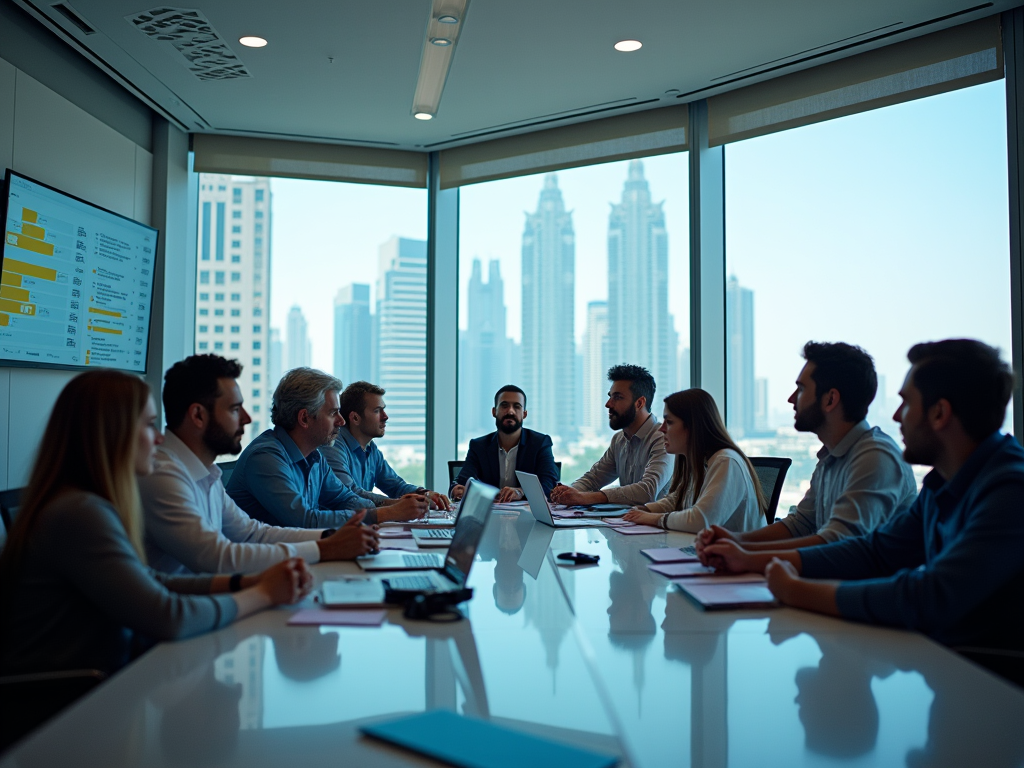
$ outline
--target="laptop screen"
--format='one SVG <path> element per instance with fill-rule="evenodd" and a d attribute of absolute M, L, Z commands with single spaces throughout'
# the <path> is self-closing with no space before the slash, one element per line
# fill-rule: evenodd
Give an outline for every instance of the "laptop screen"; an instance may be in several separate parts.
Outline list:
<path fill-rule="evenodd" d="M 481 482 L 474 482 L 468 487 L 460 505 L 459 516 L 445 562 L 445 571 L 448 577 L 460 585 L 464 585 L 468 576 L 486 525 L 493 500 L 497 493 L 497 489 Z"/>

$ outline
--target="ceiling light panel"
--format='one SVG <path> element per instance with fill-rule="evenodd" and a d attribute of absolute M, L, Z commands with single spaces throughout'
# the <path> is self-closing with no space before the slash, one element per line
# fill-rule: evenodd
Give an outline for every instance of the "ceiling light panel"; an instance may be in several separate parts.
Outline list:
<path fill-rule="evenodd" d="M 642 47 L 641 41 L 629 39 L 631 40 L 624 40 L 617 42 L 614 46 L 615 50 L 623 52 L 632 52 L 638 50 Z"/>
<path fill-rule="evenodd" d="M 431 9 L 423 47 L 412 111 L 416 119 L 426 119 L 437 114 L 454 53 L 463 27 L 469 0 L 432 0 Z"/>

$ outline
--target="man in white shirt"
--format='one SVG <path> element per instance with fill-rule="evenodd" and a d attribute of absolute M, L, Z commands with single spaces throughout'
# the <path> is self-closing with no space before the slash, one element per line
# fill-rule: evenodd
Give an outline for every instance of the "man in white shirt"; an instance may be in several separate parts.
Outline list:
<path fill-rule="evenodd" d="M 296 555 L 309 561 L 352 559 L 377 547 L 377 532 L 361 523 L 364 512 L 359 512 L 344 526 L 336 530 L 285 528 L 263 524 L 248 517 L 225 492 L 216 458 L 223 454 L 239 454 L 245 425 L 251 422 L 236 380 L 241 375 L 242 365 L 216 355 L 195 355 L 174 365 L 165 375 L 163 399 L 167 430 L 163 444 L 158 449 L 154 473 L 139 480 L 145 516 L 146 546 L 149 564 L 158 571 L 169 573 L 253 573 Z"/>

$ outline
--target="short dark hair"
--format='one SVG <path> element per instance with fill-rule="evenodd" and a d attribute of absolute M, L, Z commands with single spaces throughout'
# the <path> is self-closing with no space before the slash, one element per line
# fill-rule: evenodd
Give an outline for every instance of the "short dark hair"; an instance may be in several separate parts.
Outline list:
<path fill-rule="evenodd" d="M 374 384 L 364 381 L 357 381 L 350 384 L 340 395 L 340 411 L 343 418 L 348 422 L 350 413 L 354 411 L 362 416 L 365 408 L 366 394 L 373 394 L 381 396 L 386 395 L 386 390 Z"/>
<path fill-rule="evenodd" d="M 950 339 L 913 345 L 906 356 L 913 366 L 912 383 L 921 392 L 923 408 L 928 409 L 940 399 L 946 399 L 966 432 L 972 439 L 980 441 L 999 429 L 1005 420 L 1006 407 L 1012 394 L 1014 378 L 1011 368 L 1001 360 L 999 349 L 973 339 Z"/>
<path fill-rule="evenodd" d="M 877 377 L 872 357 L 861 347 L 841 342 L 829 343 L 809 341 L 805 344 L 802 354 L 806 361 L 815 365 L 810 377 L 815 383 L 817 400 L 833 388 L 839 391 L 844 419 L 848 422 L 858 422 L 864 419 L 877 391 Z"/>
<path fill-rule="evenodd" d="M 230 360 L 215 354 L 194 355 L 176 363 L 165 373 L 162 397 L 166 425 L 172 429 L 181 426 L 191 405 L 197 402 L 211 412 L 220 393 L 218 380 L 222 378 L 238 379 L 244 367 L 236 360 Z"/>
<path fill-rule="evenodd" d="M 608 371 L 607 376 L 609 381 L 630 381 L 630 391 L 633 395 L 634 401 L 642 397 L 646 398 L 646 408 L 651 409 L 656 389 L 656 383 L 651 373 L 645 368 L 641 366 L 628 364 L 622 364 L 611 367 Z"/>
<path fill-rule="evenodd" d="M 515 385 L 509 384 L 498 389 L 494 397 L 494 407 L 497 407 L 500 395 L 504 392 L 515 392 L 521 394 L 523 397 L 523 406 L 526 407 L 527 397 L 523 389 Z"/>

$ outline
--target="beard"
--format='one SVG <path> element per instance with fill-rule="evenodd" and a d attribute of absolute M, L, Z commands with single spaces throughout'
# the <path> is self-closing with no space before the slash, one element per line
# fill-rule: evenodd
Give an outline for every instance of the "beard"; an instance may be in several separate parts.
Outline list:
<path fill-rule="evenodd" d="M 635 404 L 631 404 L 628 410 L 624 413 L 620 414 L 614 411 L 609 410 L 609 426 L 614 431 L 622 430 L 630 425 L 634 420 L 636 416 L 636 409 Z"/>
<path fill-rule="evenodd" d="M 219 424 L 212 421 L 202 436 L 204 445 L 216 455 L 238 455 L 241 451 L 241 438 L 244 432 L 240 429 L 234 436 L 230 434 Z"/>
<path fill-rule="evenodd" d="M 826 416 L 821 406 L 820 401 L 816 400 L 813 405 L 796 412 L 794 422 L 794 430 L 801 432 L 814 432 L 824 424 Z"/>
<path fill-rule="evenodd" d="M 509 415 L 504 417 L 496 418 L 496 425 L 499 431 L 506 435 L 513 434 L 520 429 L 522 425 L 522 421 L 517 418 L 513 415 Z"/>
<path fill-rule="evenodd" d="M 933 466 L 939 452 L 939 444 L 934 435 L 925 428 L 920 428 L 909 434 L 907 430 L 903 430 L 903 440 L 904 444 L 903 457 L 907 463 L 928 466 Z"/>

